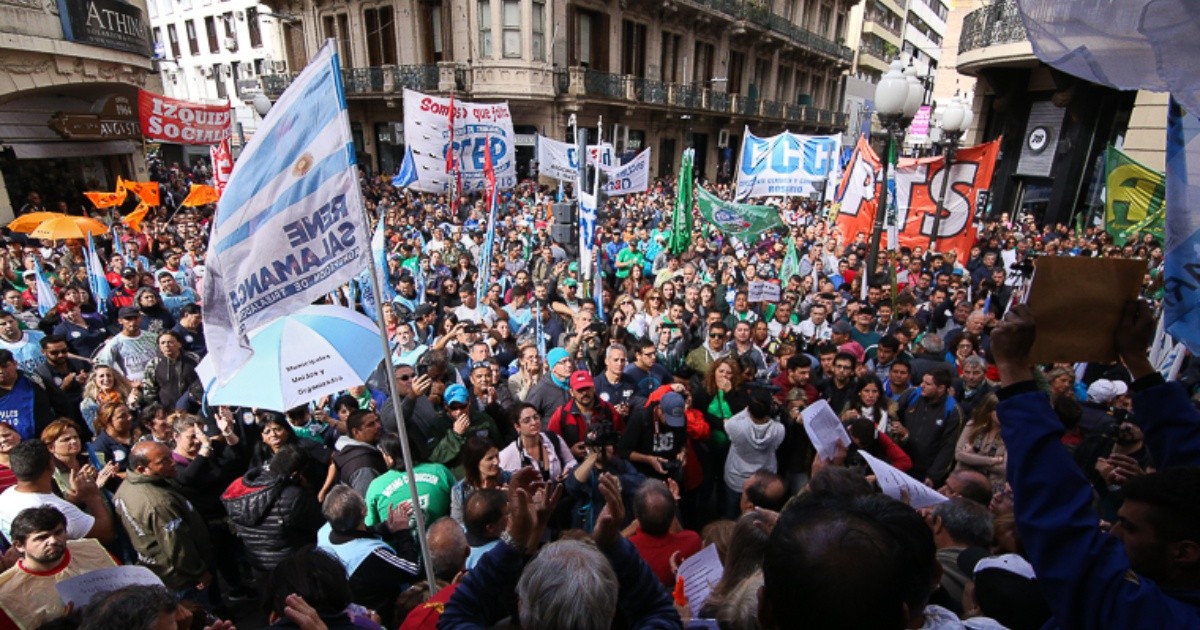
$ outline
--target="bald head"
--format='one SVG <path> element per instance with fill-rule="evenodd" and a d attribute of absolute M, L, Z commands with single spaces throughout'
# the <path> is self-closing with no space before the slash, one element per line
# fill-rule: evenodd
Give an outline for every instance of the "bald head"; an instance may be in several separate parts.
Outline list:
<path fill-rule="evenodd" d="M 165 478 L 174 478 L 176 474 L 175 463 L 170 449 L 165 445 L 152 441 L 144 441 L 136 444 L 131 450 L 128 465 L 128 469 L 147 476 Z"/>
<path fill-rule="evenodd" d="M 465 563 L 470 551 L 470 546 L 461 525 L 450 517 L 443 517 L 432 524 L 427 531 L 427 538 L 430 555 L 430 562 L 436 578 L 446 582 L 451 582 L 457 574 L 465 568 Z"/>
<path fill-rule="evenodd" d="M 977 471 L 964 469 L 960 469 L 952 473 L 947 479 L 945 483 L 938 491 L 949 498 L 962 497 L 984 506 L 989 505 L 993 494 L 991 483 L 987 476 Z"/>

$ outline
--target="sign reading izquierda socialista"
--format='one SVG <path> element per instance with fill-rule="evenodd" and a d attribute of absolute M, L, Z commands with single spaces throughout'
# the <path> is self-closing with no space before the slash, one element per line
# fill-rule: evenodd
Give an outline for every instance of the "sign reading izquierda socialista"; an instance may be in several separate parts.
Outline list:
<path fill-rule="evenodd" d="M 149 25 L 142 10 L 136 6 L 119 0 L 56 0 L 65 37 L 69 41 L 123 51 L 150 57 L 153 52 Z"/>

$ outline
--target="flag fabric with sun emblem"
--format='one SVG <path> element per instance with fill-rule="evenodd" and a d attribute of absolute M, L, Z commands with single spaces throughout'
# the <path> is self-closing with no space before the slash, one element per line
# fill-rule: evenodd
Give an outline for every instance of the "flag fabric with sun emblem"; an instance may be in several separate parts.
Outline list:
<path fill-rule="evenodd" d="M 247 335 L 252 330 L 311 303 L 357 275 L 368 263 L 369 243 L 336 47 L 330 39 L 274 105 L 239 158 L 218 204 L 213 223 L 204 289 L 204 324 L 220 380 L 228 377 L 252 355 Z"/>

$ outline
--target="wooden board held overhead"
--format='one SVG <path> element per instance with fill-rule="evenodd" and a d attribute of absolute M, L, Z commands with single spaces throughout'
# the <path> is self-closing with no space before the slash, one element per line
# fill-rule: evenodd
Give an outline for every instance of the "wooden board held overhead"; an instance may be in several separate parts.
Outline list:
<path fill-rule="evenodd" d="M 1118 359 L 1114 343 L 1114 336 L 1126 302 L 1137 298 L 1147 269 L 1145 261 L 1129 259 L 1103 259 L 1050 256 L 1037 258 L 1027 300 L 1037 325 L 1037 336 L 1031 352 L 1031 359 L 1036 363 L 1069 362 L 1085 362 L 1110 363 Z"/>

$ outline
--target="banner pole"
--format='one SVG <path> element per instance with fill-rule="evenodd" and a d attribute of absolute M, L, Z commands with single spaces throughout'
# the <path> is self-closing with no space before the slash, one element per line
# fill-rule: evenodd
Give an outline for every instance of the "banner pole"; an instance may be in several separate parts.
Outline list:
<path fill-rule="evenodd" d="M 412 457 L 402 407 L 402 400 L 398 393 L 398 388 L 391 356 L 392 352 L 387 337 L 383 306 L 383 293 L 381 289 L 380 272 L 376 267 L 373 255 L 367 255 L 371 285 L 375 300 L 376 320 L 380 333 L 379 337 L 384 353 L 384 360 L 389 391 L 396 417 L 396 427 L 400 440 L 406 475 L 416 521 L 418 542 L 427 579 L 431 589 L 437 585 L 430 558 L 426 529 L 425 517 L 418 493 Z M 362 222 L 364 230 L 370 223 L 370 217 L 364 206 L 361 210 L 366 220 Z M 364 242 L 371 243 L 371 234 L 360 234 L 360 238 L 366 236 Z M 385 214 L 381 214 L 379 221 L 385 221 Z"/>

